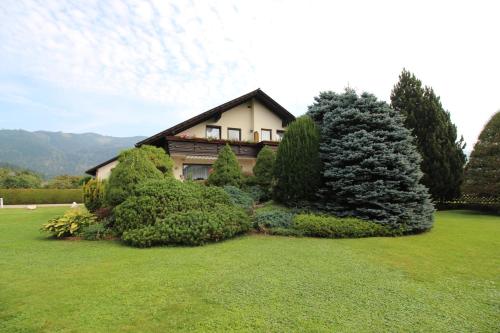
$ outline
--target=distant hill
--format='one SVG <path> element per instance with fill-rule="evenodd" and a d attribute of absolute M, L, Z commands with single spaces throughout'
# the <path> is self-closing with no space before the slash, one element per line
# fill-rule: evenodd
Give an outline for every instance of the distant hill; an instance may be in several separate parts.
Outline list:
<path fill-rule="evenodd" d="M 31 132 L 23 130 L 0 130 L 0 164 L 8 164 L 36 171 L 49 178 L 53 176 L 62 174 L 77 175 L 82 175 L 85 170 L 115 156 L 121 150 L 132 147 L 136 142 L 140 141 L 146 137 L 117 137 L 105 136 L 93 133 L 76 134 L 42 131 Z"/>

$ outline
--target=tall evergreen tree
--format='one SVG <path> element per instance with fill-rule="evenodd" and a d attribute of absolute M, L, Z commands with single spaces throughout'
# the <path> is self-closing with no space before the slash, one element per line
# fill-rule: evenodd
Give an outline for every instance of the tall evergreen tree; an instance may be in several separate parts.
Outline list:
<path fill-rule="evenodd" d="M 255 177 L 256 184 L 260 186 L 265 193 L 266 191 L 266 198 L 270 195 L 273 183 L 274 175 L 274 170 L 276 158 L 276 153 L 272 149 L 265 145 L 260 151 L 257 156 L 256 164 L 253 168 L 253 172 Z"/>
<path fill-rule="evenodd" d="M 209 176 L 207 182 L 209 185 L 222 186 L 230 185 L 238 187 L 241 186 L 242 178 L 242 173 L 241 168 L 238 162 L 235 154 L 231 148 L 227 143 L 226 146 L 219 151 L 218 157 L 213 166 L 212 172 Z"/>
<path fill-rule="evenodd" d="M 419 182 L 422 174 L 419 168 L 420 157 L 414 145 L 410 131 L 404 127 L 401 115 L 392 109 L 384 102 L 378 101 L 375 96 L 365 93 L 360 96 L 348 88 L 345 93 L 324 92 L 315 98 L 315 103 L 309 107 L 308 113 L 321 127 L 320 155 L 323 165 L 322 173 L 323 185 L 319 192 L 320 200 L 319 207 L 340 216 L 354 216 L 375 221 L 392 229 L 407 233 L 419 232 L 429 229 L 433 222 L 433 208 L 426 188 Z"/>
<path fill-rule="evenodd" d="M 489 197 L 500 197 L 500 111 L 498 111 L 489 121 L 482 130 L 471 154 L 469 162 L 466 167 L 465 178 L 463 189 L 465 193 Z"/>
<path fill-rule="evenodd" d="M 430 87 L 423 87 L 421 82 L 411 73 L 404 69 L 399 78 L 399 82 L 395 86 L 391 94 L 391 103 L 393 108 L 405 117 L 404 125 L 411 130 L 416 139 L 417 148 L 422 157 L 421 168 L 424 174 L 421 182 L 428 187 L 433 199 L 439 201 L 452 199 L 460 196 L 460 187 L 463 181 L 463 173 L 466 157 L 463 151 L 465 145 L 463 139 L 457 140 L 457 131 L 455 125 L 451 122 L 450 115 L 443 107 L 439 98 Z"/>
<path fill-rule="evenodd" d="M 320 181 L 319 135 L 319 132 L 313 120 L 307 116 L 303 116 L 298 118 L 290 124 L 278 148 L 276 156 L 275 169 L 276 184 L 274 188 L 274 194 L 275 199 L 289 206 L 296 205 L 309 200 L 313 200 L 317 191 Z"/>

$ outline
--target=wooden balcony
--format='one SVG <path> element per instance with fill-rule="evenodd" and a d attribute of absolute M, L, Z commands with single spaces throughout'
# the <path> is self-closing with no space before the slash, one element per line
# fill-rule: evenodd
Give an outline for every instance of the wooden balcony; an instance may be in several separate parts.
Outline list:
<path fill-rule="evenodd" d="M 207 156 L 216 156 L 223 147 L 228 144 L 237 156 L 244 157 L 256 157 L 260 150 L 265 146 L 269 146 L 271 149 L 276 150 L 279 142 L 265 141 L 255 143 L 249 142 L 240 142 L 221 140 L 213 140 L 198 138 L 186 138 L 174 136 L 167 136 L 165 142 L 165 148 L 168 153 L 172 155 L 184 155 Z"/>

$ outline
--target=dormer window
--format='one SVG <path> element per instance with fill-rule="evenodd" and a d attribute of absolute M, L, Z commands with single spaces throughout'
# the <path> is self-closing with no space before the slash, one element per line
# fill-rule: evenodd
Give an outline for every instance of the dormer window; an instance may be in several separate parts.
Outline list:
<path fill-rule="evenodd" d="M 207 125 L 206 128 L 206 138 L 209 139 L 216 139 L 220 140 L 221 138 L 221 127 L 219 126 L 213 126 Z"/>
<path fill-rule="evenodd" d="M 272 130 L 270 129 L 261 129 L 261 141 L 272 141 Z"/>

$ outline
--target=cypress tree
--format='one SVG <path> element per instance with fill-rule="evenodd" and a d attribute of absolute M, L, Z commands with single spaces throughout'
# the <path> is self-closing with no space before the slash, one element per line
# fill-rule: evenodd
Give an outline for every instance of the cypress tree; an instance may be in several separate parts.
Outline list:
<path fill-rule="evenodd" d="M 318 207 L 339 216 L 354 216 L 373 221 L 403 233 L 413 233 L 429 229 L 433 222 L 433 209 L 426 187 L 419 183 L 422 174 L 419 168 L 420 157 L 414 145 L 410 131 L 404 127 L 401 115 L 371 94 L 363 93 L 360 97 L 352 90 L 347 89 L 345 93 L 324 92 L 317 97 L 308 112 L 321 126 L 320 156 L 323 166 L 322 170 L 323 184 L 319 192 L 320 202 Z"/>
<path fill-rule="evenodd" d="M 144 181 L 152 179 L 162 179 L 165 177 L 172 177 L 173 173 L 173 162 L 163 149 L 151 146 L 145 145 L 138 148 L 134 148 L 127 150 L 121 152 L 118 159 L 119 163 L 112 171 L 105 189 L 105 201 L 107 205 L 114 207 L 124 201 L 128 196 L 132 195 L 137 185 Z"/>
<path fill-rule="evenodd" d="M 482 130 L 471 154 L 469 163 L 467 164 L 465 174 L 465 180 L 463 190 L 465 193 L 488 197 L 500 198 L 500 111 L 498 111 L 488 122 Z"/>
<path fill-rule="evenodd" d="M 235 154 L 231 148 L 227 143 L 226 146 L 221 149 L 218 155 L 218 157 L 213 166 L 213 170 L 209 176 L 207 182 L 209 185 L 222 186 L 232 185 L 233 186 L 240 187 L 242 182 L 242 175 L 241 168 L 238 162 Z"/>
<path fill-rule="evenodd" d="M 310 200 L 314 200 L 320 181 L 319 135 L 319 132 L 313 120 L 307 116 L 303 116 L 298 118 L 290 124 L 277 150 L 275 166 L 275 173 L 276 183 L 273 194 L 276 200 L 290 206 L 297 205 Z"/>
<path fill-rule="evenodd" d="M 276 153 L 272 149 L 265 145 L 261 150 L 257 156 L 256 164 L 253 168 L 253 172 L 255 177 L 255 182 L 265 191 L 267 196 L 269 196 L 273 184 L 274 174 L 274 170 L 276 158 Z"/>
<path fill-rule="evenodd" d="M 404 125 L 411 130 L 416 139 L 417 149 L 422 157 L 421 168 L 424 174 L 421 182 L 427 186 L 434 200 L 443 201 L 455 198 L 460 195 L 460 187 L 463 180 L 463 170 L 466 160 L 463 150 L 465 146 L 463 139 L 457 140 L 457 132 L 456 127 L 451 121 L 449 112 L 445 111 L 440 100 L 431 87 L 422 87 L 422 83 L 409 71 L 403 70 L 391 94 L 391 106 L 405 117 Z"/>

